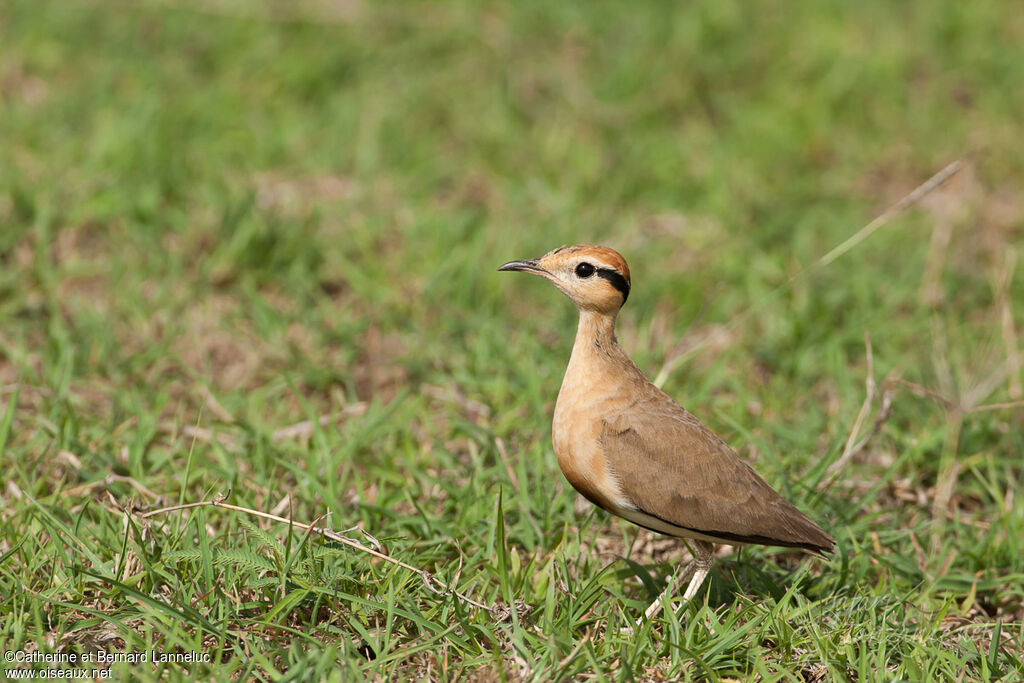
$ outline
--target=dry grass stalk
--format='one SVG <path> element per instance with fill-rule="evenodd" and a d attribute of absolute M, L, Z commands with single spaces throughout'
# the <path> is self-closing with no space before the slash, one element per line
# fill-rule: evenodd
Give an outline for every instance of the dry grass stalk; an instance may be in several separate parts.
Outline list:
<path fill-rule="evenodd" d="M 800 271 L 733 318 L 731 322 L 717 329 L 709 336 L 677 356 L 669 358 L 657 375 L 654 384 L 660 387 L 674 369 L 708 345 L 715 342 L 742 324 L 755 312 L 773 297 L 792 286 L 795 282 L 810 275 L 832 263 L 903 212 L 936 190 L 966 167 L 968 163 L 964 157 L 949 164 L 900 199 L 855 233 L 821 257 L 809 267 Z"/>
<path fill-rule="evenodd" d="M 1016 251 L 1009 249 L 1004 252 L 1004 259 L 996 274 L 995 287 L 996 305 L 1000 316 L 1002 335 L 1007 357 L 1007 369 L 1009 376 L 1009 385 L 1008 394 L 1011 399 L 1017 400 L 1024 397 L 1024 389 L 1021 382 L 1021 355 L 1017 339 L 1011 304 L 1010 289 L 1016 263 Z"/>
<path fill-rule="evenodd" d="M 435 594 L 453 596 L 475 607 L 491 612 L 495 612 L 495 608 L 476 601 L 456 590 L 451 586 L 447 586 L 431 573 L 385 554 L 383 546 L 367 532 L 360 530 L 380 551 L 364 545 L 329 529 L 316 525 L 330 513 L 323 514 L 312 524 L 302 523 L 273 514 L 223 502 L 227 496 L 222 494 L 211 500 L 166 507 L 144 513 L 139 516 L 144 519 L 175 511 L 200 507 L 217 507 L 244 513 L 302 529 L 309 533 L 316 533 L 331 540 L 413 572 L 420 576 L 426 588 Z"/>
<path fill-rule="evenodd" d="M 865 331 L 866 379 L 866 394 L 860 410 L 851 429 L 842 454 L 828 469 L 818 488 L 820 490 L 829 486 L 845 465 L 865 448 L 871 439 L 877 435 L 892 412 L 892 401 L 891 376 L 884 380 L 880 407 L 871 431 L 857 442 L 856 439 L 878 393 L 878 387 L 874 379 L 873 351 L 869 332 Z"/>

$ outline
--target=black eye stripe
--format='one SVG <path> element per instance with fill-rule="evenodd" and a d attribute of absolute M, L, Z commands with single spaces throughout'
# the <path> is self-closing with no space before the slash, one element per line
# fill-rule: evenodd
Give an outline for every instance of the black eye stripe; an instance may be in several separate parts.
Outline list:
<path fill-rule="evenodd" d="M 608 268 L 598 268 L 596 272 L 598 276 L 608 281 L 618 290 L 623 294 L 623 304 L 627 300 L 630 290 L 630 283 L 616 270 Z"/>

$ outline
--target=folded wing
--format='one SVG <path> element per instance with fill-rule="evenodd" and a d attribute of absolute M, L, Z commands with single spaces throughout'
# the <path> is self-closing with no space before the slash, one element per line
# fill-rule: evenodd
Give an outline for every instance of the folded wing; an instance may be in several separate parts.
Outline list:
<path fill-rule="evenodd" d="M 689 412 L 673 402 L 657 401 L 613 415 L 603 420 L 600 442 L 606 461 L 614 464 L 614 474 L 624 496 L 635 504 L 640 512 L 662 522 L 656 529 L 681 536 L 703 536 L 725 543 L 751 543 L 803 548 L 819 554 L 833 550 L 834 540 L 794 506 L 784 499 L 726 444 Z"/>

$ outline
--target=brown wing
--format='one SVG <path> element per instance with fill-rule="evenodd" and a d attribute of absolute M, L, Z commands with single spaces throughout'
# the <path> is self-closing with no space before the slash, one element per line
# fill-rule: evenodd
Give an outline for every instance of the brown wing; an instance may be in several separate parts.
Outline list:
<path fill-rule="evenodd" d="M 665 396 L 665 400 L 655 400 L 603 419 L 600 441 L 607 462 L 611 463 L 622 493 L 644 513 L 680 529 L 680 536 L 687 530 L 726 542 L 752 543 L 803 548 L 818 553 L 830 551 L 834 544 L 833 539 L 773 489 L 725 443 L 695 417 Z"/>

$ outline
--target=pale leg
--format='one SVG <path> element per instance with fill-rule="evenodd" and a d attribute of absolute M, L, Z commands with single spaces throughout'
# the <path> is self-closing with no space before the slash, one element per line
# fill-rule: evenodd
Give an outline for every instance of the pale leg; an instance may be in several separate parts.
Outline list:
<path fill-rule="evenodd" d="M 705 580 L 712 566 L 714 558 L 714 545 L 703 541 L 695 540 L 689 542 L 693 553 L 693 561 L 677 576 L 680 582 L 690 576 L 690 581 L 683 596 L 683 603 L 687 602 L 693 598 Z M 664 591 L 645 611 L 644 618 L 650 620 L 659 613 L 674 587 L 676 577 L 670 578 Z M 643 618 L 637 621 L 638 628 L 642 623 Z"/>

